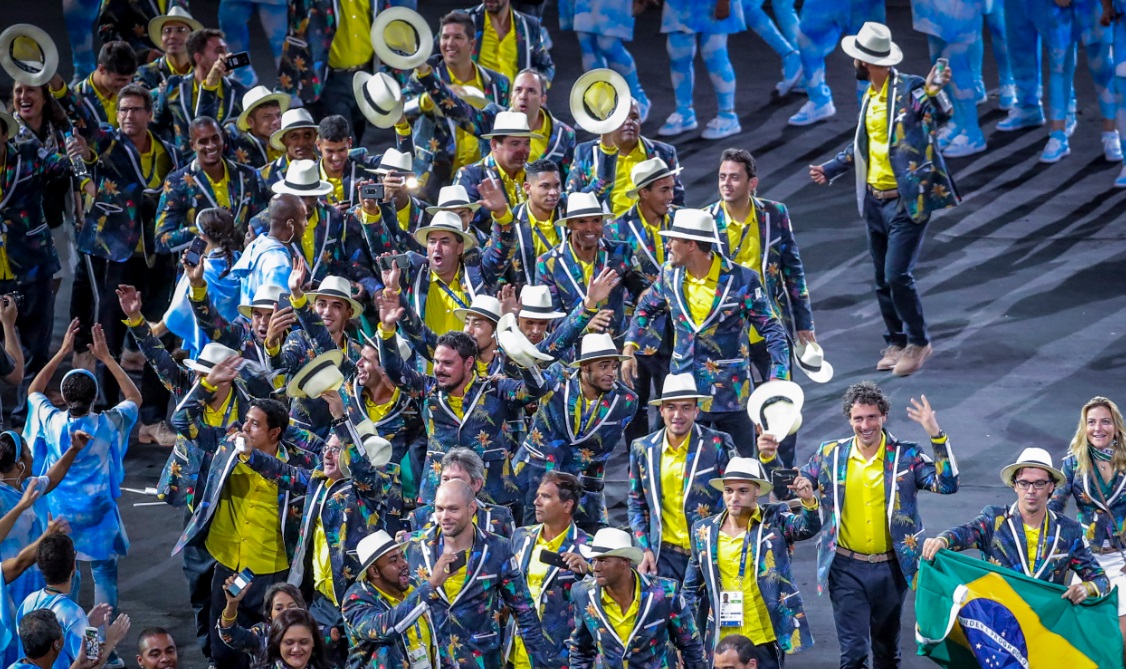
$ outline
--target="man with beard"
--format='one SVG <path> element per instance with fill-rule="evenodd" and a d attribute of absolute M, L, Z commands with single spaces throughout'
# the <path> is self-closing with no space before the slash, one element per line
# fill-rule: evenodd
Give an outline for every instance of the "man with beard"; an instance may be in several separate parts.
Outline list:
<path fill-rule="evenodd" d="M 521 69 L 532 68 L 541 74 L 549 83 L 556 71 L 549 52 L 551 44 L 550 38 L 538 19 L 518 12 L 511 8 L 509 0 L 486 0 L 482 3 L 466 11 L 475 26 L 475 42 L 474 59 L 483 66 L 501 73 L 511 82 Z"/>
<path fill-rule="evenodd" d="M 636 202 L 631 176 L 634 167 L 646 160 L 653 158 L 661 158 L 673 174 L 679 172 L 676 147 L 640 136 L 641 117 L 637 102 L 633 101 L 628 115 L 619 128 L 613 132 L 602 135 L 600 139 L 583 142 L 575 146 L 575 158 L 568 175 L 566 189 L 568 193 L 583 192 L 593 193 L 603 203 L 608 206 L 615 217 L 621 217 Z M 684 205 L 684 187 L 676 177 L 673 202 L 678 205 Z"/>
<path fill-rule="evenodd" d="M 562 173 L 558 163 L 546 158 L 529 161 L 525 168 L 525 180 L 522 188 L 527 200 L 515 208 L 513 212 L 517 245 L 509 273 L 513 284 L 519 286 L 535 284 L 536 259 L 558 246 L 565 236 L 564 227 L 557 222 L 566 215 L 561 207 Z"/>
<path fill-rule="evenodd" d="M 524 524 L 532 523 L 536 491 L 548 470 L 565 472 L 578 476 L 584 492 L 574 514 L 576 524 L 589 533 L 608 524 L 604 490 L 604 474 L 607 461 L 637 409 L 637 395 L 618 380 L 619 354 L 609 334 L 586 334 L 582 339 L 580 357 L 568 366 L 575 370 L 567 373 L 559 362 L 548 369 L 547 398 L 540 403 L 527 437 L 516 456 L 520 486 L 525 495 Z"/>
<path fill-rule="evenodd" d="M 853 58 L 858 80 L 871 81 L 864 98 L 855 138 L 831 161 L 809 167 L 812 181 L 825 186 L 851 169 L 855 170 L 858 210 L 866 222 L 868 244 L 875 271 L 877 299 L 885 325 L 884 339 L 887 345 L 875 367 L 880 371 L 892 371 L 898 377 L 917 372 L 933 352 L 914 275 L 929 219 L 934 211 L 954 206 L 960 199 L 937 146 L 937 129 L 951 118 L 953 108 L 943 89 L 951 76 L 949 68 L 933 68 L 926 79 L 894 70 L 903 55 L 886 25 L 868 22 L 857 35 L 844 38 L 841 48 Z M 918 169 L 918 157 L 931 156 L 928 169 Z"/>
<path fill-rule="evenodd" d="M 272 149 L 282 154 L 258 170 L 267 186 L 283 179 L 292 160 L 317 160 L 317 142 L 319 127 L 306 108 L 287 109 L 281 116 L 280 127 L 270 135 L 269 144 Z"/>
<path fill-rule="evenodd" d="M 523 186 L 526 180 L 525 167 L 529 156 L 531 139 L 541 137 L 530 130 L 527 117 L 517 112 L 501 112 L 496 115 L 491 132 L 480 135 L 484 139 L 489 139 L 490 153 L 480 160 L 459 170 L 454 179 L 454 185 L 464 186 L 471 202 L 481 200 L 484 207 L 476 214 L 475 225 L 483 228 L 489 214 L 498 221 L 507 223 L 512 221 L 512 209 L 524 203 L 527 197 Z M 480 189 L 482 182 L 492 180 L 502 185 L 503 203 L 487 197 Z"/>
<path fill-rule="evenodd" d="M 324 199 L 340 213 L 344 214 L 358 202 L 358 186 L 360 181 L 368 178 L 370 172 L 379 168 L 379 156 L 370 155 L 365 147 L 353 148 L 353 131 L 347 119 L 339 115 L 332 115 L 322 119 L 318 127 L 316 145 L 320 158 L 321 178 L 331 185 L 332 189 Z"/>
<path fill-rule="evenodd" d="M 156 98 L 154 121 L 155 126 L 186 155 L 190 155 L 189 145 L 191 124 L 196 118 L 210 117 L 221 123 L 238 116 L 241 109 L 242 87 L 229 78 L 226 63 L 228 52 L 223 32 L 213 29 L 203 29 L 192 32 L 187 41 L 186 49 L 193 68 L 188 74 L 171 76 L 165 86 L 161 87 Z"/>

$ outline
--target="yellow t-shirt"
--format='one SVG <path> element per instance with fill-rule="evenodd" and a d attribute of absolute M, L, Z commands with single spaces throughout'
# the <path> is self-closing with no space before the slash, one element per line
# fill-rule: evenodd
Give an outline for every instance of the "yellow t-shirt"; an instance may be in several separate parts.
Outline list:
<path fill-rule="evenodd" d="M 687 435 L 679 446 L 673 447 L 670 443 L 668 433 L 666 429 L 660 462 L 661 492 L 660 508 L 662 532 L 661 542 L 687 549 L 691 546 L 687 521 L 684 511 L 684 491 L 686 483 L 686 470 L 689 444 L 691 435 Z"/>
<path fill-rule="evenodd" d="M 149 131 L 150 145 L 149 151 L 140 154 L 141 162 L 141 173 L 147 177 L 146 186 L 151 189 L 159 188 L 164 181 L 165 177 L 172 169 L 172 160 L 163 146 Z"/>
<path fill-rule="evenodd" d="M 329 183 L 334 189 L 325 196 L 326 201 L 332 204 L 338 204 L 347 200 L 344 192 L 343 173 L 339 178 L 329 177 L 325 170 L 322 162 L 320 166 L 320 174 L 321 178 Z"/>
<path fill-rule="evenodd" d="M 400 396 L 400 390 L 397 386 L 393 392 L 391 397 L 386 403 L 380 404 L 376 404 L 365 396 L 365 407 L 367 416 L 373 423 L 377 423 L 385 418 L 397 404 Z"/>
<path fill-rule="evenodd" d="M 203 412 L 202 419 L 205 424 L 209 426 L 222 428 L 227 426 L 227 422 L 231 415 L 237 417 L 237 412 L 236 407 L 231 404 L 237 405 L 233 385 L 226 397 L 221 404 L 218 409 L 212 409 L 210 405 L 205 405 Z"/>
<path fill-rule="evenodd" d="M 93 77 L 92 73 L 88 78 L 88 83 L 90 87 L 94 92 L 98 100 L 105 112 L 108 123 L 116 129 L 119 125 L 116 117 L 117 111 L 117 99 L 115 95 L 105 96 L 95 83 Z"/>
<path fill-rule="evenodd" d="M 336 31 L 329 50 L 328 66 L 332 69 L 349 69 L 365 65 L 372 61 L 374 54 L 371 39 L 371 4 L 369 0 L 339 0 Z"/>
<path fill-rule="evenodd" d="M 639 216 L 644 228 L 653 241 L 654 255 L 659 265 L 664 265 L 666 255 L 665 248 L 666 245 L 665 238 L 658 233 L 667 228 L 668 215 L 667 215 L 660 221 L 654 224 L 647 220 L 643 214 L 639 211 Z"/>
<path fill-rule="evenodd" d="M 267 480 L 252 470 L 245 463 L 239 462 L 233 469 L 222 492 L 205 540 L 206 549 L 219 563 L 236 572 L 248 567 L 256 575 L 272 574 L 289 568 L 284 541 L 279 526 L 278 491 L 276 483 Z"/>
<path fill-rule="evenodd" d="M 470 303 L 461 281 L 461 269 L 451 284 L 446 286 L 436 274 L 431 271 L 429 290 L 425 308 L 424 323 L 437 337 L 448 332 L 462 330 L 462 324 L 453 311 Z M 451 297 L 450 292 L 458 298 Z"/>
<path fill-rule="evenodd" d="M 211 177 L 205 174 L 214 195 L 216 204 L 221 207 L 231 209 L 230 194 L 230 177 L 225 160 L 223 163 L 223 175 L 218 182 L 212 180 Z"/>
<path fill-rule="evenodd" d="M 396 216 L 399 227 L 402 231 L 407 232 L 409 231 L 411 207 L 409 203 L 396 211 Z"/>
<path fill-rule="evenodd" d="M 720 254 L 714 253 L 712 263 L 707 276 L 698 278 L 692 276 L 689 272 L 685 271 L 684 276 L 684 291 L 688 304 L 691 317 L 696 324 L 702 323 L 710 313 L 715 300 L 721 266 Z"/>
<path fill-rule="evenodd" d="M 550 541 L 544 541 L 541 530 L 540 534 L 532 549 L 532 554 L 528 564 L 528 570 L 526 574 L 526 580 L 533 602 L 538 600 L 543 587 L 543 582 L 548 572 L 550 566 L 539 559 L 540 551 L 559 552 L 561 545 L 566 537 L 566 532 L 562 533 Z M 531 663 L 522 639 L 517 634 L 513 654 L 510 658 L 514 665 L 515 669 L 530 669 Z"/>
<path fill-rule="evenodd" d="M 528 162 L 533 162 L 541 158 L 546 154 L 552 130 L 552 123 L 551 118 L 542 107 L 540 113 L 542 121 L 542 126 L 535 132 L 538 137 L 532 137 Z"/>
<path fill-rule="evenodd" d="M 307 263 L 311 266 L 315 264 L 314 257 L 316 252 L 315 243 L 315 239 L 316 227 L 319 222 L 319 214 L 318 210 L 314 208 L 308 218 L 301 240 L 301 244 L 302 252 Z"/>
<path fill-rule="evenodd" d="M 868 105 L 864 123 L 868 135 L 867 184 L 878 190 L 892 190 L 898 188 L 889 158 L 889 141 L 888 106 L 887 94 L 888 82 L 886 79 L 878 94 L 869 88 Z"/>
<path fill-rule="evenodd" d="M 459 126 L 455 126 L 455 153 L 453 157 L 452 174 L 464 166 L 472 164 L 480 160 L 482 156 L 479 138 L 473 134 L 464 130 Z M 459 80 L 453 72 L 447 67 L 451 85 L 468 85 L 484 91 L 485 86 L 479 69 L 475 65 L 473 69 L 474 74 L 473 78 L 465 81 Z"/>
<path fill-rule="evenodd" d="M 314 523 L 312 564 L 314 588 L 333 603 L 337 605 L 333 584 L 333 577 L 330 553 L 327 537 L 321 520 L 318 516 Z"/>
<path fill-rule="evenodd" d="M 482 66 L 505 75 L 512 82 L 518 72 L 518 51 L 516 41 L 516 30 L 514 16 L 510 8 L 509 15 L 509 30 L 503 38 L 499 37 L 488 14 L 485 15 L 484 27 L 477 61 Z"/>
<path fill-rule="evenodd" d="M 408 649 L 412 651 L 419 648 L 425 649 L 429 655 L 431 651 L 431 630 L 426 615 L 419 615 L 414 624 L 403 630 L 406 640 Z M 393 604 L 400 604 L 415 588 L 408 588 L 402 598 L 398 598 L 372 585 L 383 596 Z M 435 660 L 431 656 L 431 661 Z"/>
<path fill-rule="evenodd" d="M 442 585 L 449 601 L 453 602 L 463 589 L 468 576 L 466 569 L 468 565 L 462 567 L 457 571 L 451 574 Z"/>
<path fill-rule="evenodd" d="M 547 220 L 541 221 L 537 219 L 529 206 L 526 210 L 530 226 L 535 255 L 539 257 L 560 244 L 560 237 L 558 229 L 554 222 L 554 211 Z"/>
<path fill-rule="evenodd" d="M 602 589 L 601 596 L 601 602 L 608 620 L 623 644 L 627 642 L 634 628 L 639 609 L 640 593 L 640 579 L 636 572 L 634 573 L 635 587 L 634 596 L 627 610 L 623 612 L 618 605 L 610 595 L 608 589 Z"/>
<path fill-rule="evenodd" d="M 871 460 L 864 460 L 858 445 L 854 443 L 848 458 L 844 502 L 841 514 L 839 545 L 846 549 L 863 554 L 879 554 L 888 552 L 891 548 L 890 534 L 886 514 L 884 472 L 886 433 L 881 439 L 880 445 Z"/>
<path fill-rule="evenodd" d="M 732 537 L 722 532 L 718 532 L 718 560 L 722 590 L 731 591 L 741 591 L 743 595 L 743 627 L 720 626 L 720 639 L 735 634 L 740 634 L 747 637 L 757 645 L 774 641 L 776 637 L 766 604 L 761 594 L 757 581 L 757 565 L 753 563 L 754 554 L 747 555 L 743 578 L 739 578 L 739 568 L 744 545 L 748 543 L 746 533 L 755 531 L 755 526 L 762 522 L 762 508 L 757 506 L 747 530 L 738 536 Z M 751 536 L 749 541 L 754 541 L 755 537 Z M 753 548 L 748 545 L 748 552 Z"/>
<path fill-rule="evenodd" d="M 627 154 L 618 153 L 616 165 L 614 186 L 611 193 L 611 209 L 615 218 L 621 217 L 638 199 L 627 197 L 627 191 L 633 188 L 631 173 L 634 166 L 649 158 L 641 141 L 638 141 L 633 150 Z"/>
<path fill-rule="evenodd" d="M 1038 548 L 1040 536 L 1040 527 L 1032 527 L 1024 523 L 1024 530 L 1026 537 L 1026 546 L 1028 563 L 1030 572 L 1035 572 L 1036 567 L 1035 565 L 1038 552 Z"/>
<path fill-rule="evenodd" d="M 748 218 L 744 220 L 736 220 L 724 202 L 722 206 L 727 226 L 727 231 L 731 258 L 734 262 L 757 272 L 761 282 L 762 278 L 761 242 L 758 228 L 756 211 L 752 203 Z"/>

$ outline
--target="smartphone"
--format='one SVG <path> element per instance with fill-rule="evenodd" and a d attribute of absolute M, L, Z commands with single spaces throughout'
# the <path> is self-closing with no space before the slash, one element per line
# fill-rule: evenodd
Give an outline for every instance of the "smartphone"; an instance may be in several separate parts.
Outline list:
<path fill-rule="evenodd" d="M 250 65 L 250 57 L 248 52 L 245 51 L 236 53 L 228 54 L 225 61 L 226 67 L 228 71 L 244 67 Z"/>
<path fill-rule="evenodd" d="M 200 262 L 207 245 L 206 240 L 197 236 L 185 253 L 184 262 L 192 267 L 196 267 Z"/>
<path fill-rule="evenodd" d="M 385 196 L 385 189 L 383 183 L 363 184 L 360 189 L 360 195 L 361 199 L 366 199 L 383 200 Z"/>
<path fill-rule="evenodd" d="M 936 69 L 938 73 L 945 71 L 948 67 L 948 62 L 949 62 L 947 58 L 937 58 L 935 64 Z"/>
<path fill-rule="evenodd" d="M 396 265 L 403 271 L 407 271 L 410 266 L 409 255 L 405 254 L 396 254 L 384 257 L 379 257 L 378 262 L 381 269 L 389 271 Z"/>
<path fill-rule="evenodd" d="M 788 486 L 792 485 L 800 473 L 798 469 L 779 469 L 771 472 L 771 482 L 773 486 L 773 492 L 776 498 L 781 501 L 792 499 L 796 495 Z"/>
<path fill-rule="evenodd" d="M 283 294 L 278 297 L 276 311 L 279 311 L 285 308 L 291 307 L 291 298 L 290 294 Z"/>
<path fill-rule="evenodd" d="M 97 660 L 101 652 L 99 640 L 99 633 L 97 627 L 86 627 L 83 636 L 83 644 L 85 656 L 87 660 Z"/>
<path fill-rule="evenodd" d="M 561 557 L 561 553 L 543 550 L 539 551 L 539 560 L 543 563 L 556 567 L 565 569 L 569 569 L 567 562 Z"/>
<path fill-rule="evenodd" d="M 468 559 L 468 551 L 460 551 L 455 558 L 448 566 L 448 573 L 453 574 L 462 569 L 467 565 Z"/>
<path fill-rule="evenodd" d="M 234 581 L 226 588 L 232 597 L 236 597 L 243 590 L 249 586 L 253 579 L 253 573 L 248 569 L 244 569 L 236 575 Z"/>

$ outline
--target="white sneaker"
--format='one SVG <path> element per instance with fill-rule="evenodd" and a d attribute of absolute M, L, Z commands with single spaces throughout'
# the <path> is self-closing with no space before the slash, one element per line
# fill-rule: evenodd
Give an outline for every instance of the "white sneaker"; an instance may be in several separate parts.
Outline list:
<path fill-rule="evenodd" d="M 686 117 L 678 112 L 674 112 L 667 118 L 665 123 L 658 131 L 658 136 L 669 137 L 678 135 L 689 131 L 694 130 L 699 126 L 694 111 L 690 116 Z"/>
<path fill-rule="evenodd" d="M 792 126 L 807 126 L 836 115 L 836 110 L 832 100 L 818 106 L 814 101 L 807 101 L 797 112 L 789 118 L 788 124 Z"/>
<path fill-rule="evenodd" d="M 741 133 L 741 126 L 737 117 L 725 115 L 720 115 L 709 121 L 705 129 L 701 134 L 702 138 L 708 140 L 717 140 Z"/>
<path fill-rule="evenodd" d="M 1117 188 L 1126 188 L 1126 165 L 1124 165 L 1118 176 L 1114 182 L 1114 186 Z"/>
<path fill-rule="evenodd" d="M 1117 130 L 1105 131 L 1102 134 L 1102 142 L 1105 159 L 1109 162 L 1123 162 L 1123 156 L 1120 137 Z"/>
<path fill-rule="evenodd" d="M 1064 131 L 1056 131 L 1050 133 L 1049 139 L 1044 148 L 1038 162 L 1051 164 L 1059 161 L 1065 156 L 1069 155 L 1070 151 L 1068 139 Z"/>
<path fill-rule="evenodd" d="M 965 157 L 983 152 L 987 149 L 986 143 L 983 137 L 979 135 L 975 140 L 971 140 L 968 133 L 963 131 L 954 136 L 942 152 L 943 156 L 949 158 L 956 158 Z"/>

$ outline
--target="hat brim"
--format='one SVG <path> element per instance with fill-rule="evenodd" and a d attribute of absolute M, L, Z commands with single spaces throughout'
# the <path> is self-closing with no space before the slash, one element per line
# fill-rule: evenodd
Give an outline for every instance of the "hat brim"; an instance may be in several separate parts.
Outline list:
<path fill-rule="evenodd" d="M 378 11 L 372 23 L 370 34 L 373 50 L 381 63 L 395 70 L 410 71 L 425 63 L 432 53 L 434 38 L 432 30 L 424 18 L 415 11 L 405 7 L 392 7 Z M 402 54 L 388 47 L 382 35 L 383 30 L 393 21 L 403 21 L 414 29 L 419 38 L 418 51 L 412 54 Z"/>
<path fill-rule="evenodd" d="M 761 425 L 763 420 L 761 416 L 763 408 L 771 399 L 780 398 L 790 402 L 796 415 L 793 424 L 787 427 L 785 434 L 781 434 L 776 429 L 768 427 L 765 430 L 781 439 L 791 433 L 795 425 L 800 425 L 802 419 L 801 415 L 804 404 L 804 392 L 799 384 L 791 381 L 776 380 L 761 384 L 752 392 L 747 403 L 747 414 L 756 425 Z"/>
<path fill-rule="evenodd" d="M 562 217 L 556 220 L 556 224 L 565 224 L 567 221 L 588 218 L 599 217 L 605 220 L 613 219 L 614 215 L 610 212 L 603 211 L 601 214 L 584 214 Z"/>
<path fill-rule="evenodd" d="M 256 109 L 262 105 L 275 102 L 279 104 L 280 112 L 284 114 L 289 108 L 291 101 L 289 94 L 277 93 L 272 93 L 257 100 L 250 106 L 241 112 L 236 121 L 236 126 L 240 131 L 249 132 L 249 116 Z M 273 137 L 271 134 L 271 146 Z"/>
<path fill-rule="evenodd" d="M 574 368 L 579 368 L 583 364 L 595 360 L 612 358 L 621 361 L 632 359 L 632 356 L 618 354 L 613 355 L 599 355 L 591 357 L 580 358 L 570 363 L 568 366 Z"/>
<path fill-rule="evenodd" d="M 1000 476 L 1003 483 L 1010 488 L 1014 488 L 1015 484 L 1013 480 L 1016 472 L 1021 469 L 1030 468 L 1040 469 L 1047 472 L 1052 476 L 1054 484 L 1058 486 L 1065 482 L 1066 478 L 1060 470 L 1039 463 L 1031 462 L 1018 462 L 1007 466 L 1001 470 Z"/>
<path fill-rule="evenodd" d="M 711 396 L 696 394 L 692 395 L 683 395 L 666 398 L 659 398 L 649 401 L 647 405 L 655 406 L 659 406 L 667 401 L 678 401 L 683 400 L 696 399 L 698 404 L 713 399 Z"/>
<path fill-rule="evenodd" d="M 315 189 L 305 190 L 301 190 L 288 187 L 283 180 L 276 182 L 270 186 L 272 192 L 276 194 L 291 194 L 300 197 L 321 196 L 332 192 L 333 187 L 329 182 L 322 180 L 319 181 L 318 185 Z"/>
<path fill-rule="evenodd" d="M 358 318 L 362 315 L 364 308 L 358 301 L 350 297 L 344 297 L 335 293 L 323 293 L 315 291 L 305 293 L 309 298 L 311 304 L 315 303 L 316 298 L 324 296 L 327 299 L 345 300 L 352 308 L 353 312 L 352 318 Z"/>
<path fill-rule="evenodd" d="M 304 365 L 294 376 L 286 386 L 286 395 L 291 398 L 307 398 L 311 396 L 302 389 L 305 380 L 310 376 L 310 372 L 317 367 L 323 362 L 329 362 L 338 368 L 343 359 L 343 352 L 338 349 L 323 353 L 317 356 Z"/>
<path fill-rule="evenodd" d="M 309 128 L 313 129 L 319 137 L 319 128 L 317 124 L 313 123 L 302 122 L 301 124 L 282 128 L 276 131 L 270 136 L 269 145 L 276 150 L 283 152 L 287 151 L 283 141 L 285 134 L 294 130 Z"/>
<path fill-rule="evenodd" d="M 496 325 L 499 321 L 499 316 L 471 307 L 467 308 L 455 308 L 453 311 L 454 315 L 461 321 L 464 322 L 468 314 L 480 316 L 492 322 Z"/>
<path fill-rule="evenodd" d="M 613 557 L 617 557 L 629 559 L 634 566 L 640 565 L 644 558 L 644 553 L 640 548 L 634 547 L 621 548 L 605 552 L 595 552 L 589 544 L 580 546 L 580 554 L 587 559 L 593 559 Z"/>
<path fill-rule="evenodd" d="M 401 90 L 397 82 L 392 81 L 398 91 L 398 95 L 396 101 L 388 112 L 381 111 L 369 103 L 365 92 L 367 83 L 374 76 L 364 71 L 359 71 L 353 76 L 352 87 L 354 99 L 361 112 L 368 121 L 377 127 L 384 129 L 393 127 L 403 115 L 404 103 Z"/>
<path fill-rule="evenodd" d="M 519 318 L 523 318 L 541 320 L 557 320 L 565 317 L 568 315 L 562 312 L 554 311 L 543 313 L 527 311 L 522 308 L 517 314 Z"/>
<path fill-rule="evenodd" d="M 240 304 L 237 308 L 239 314 L 248 319 L 252 318 L 253 313 L 253 309 L 267 309 L 276 310 L 276 302 L 272 306 L 266 307 L 268 306 L 249 304 Z"/>
<path fill-rule="evenodd" d="M 662 230 L 657 233 L 664 237 L 712 243 L 717 243 L 716 237 L 707 235 L 703 233 L 694 234 L 670 230 Z"/>
<path fill-rule="evenodd" d="M 447 211 L 454 212 L 460 209 L 469 209 L 475 213 L 482 205 L 479 203 L 468 203 L 470 204 L 450 205 L 444 205 L 430 206 L 425 209 L 426 213 L 432 216 L 437 213 L 443 211 Z"/>
<path fill-rule="evenodd" d="M 161 38 L 163 27 L 166 23 L 175 22 L 179 22 L 187 24 L 193 33 L 204 28 L 202 23 L 192 18 L 170 15 L 163 15 L 155 17 L 149 21 L 147 28 L 148 36 L 154 47 L 159 49 L 163 46 Z M 240 127 L 241 131 L 246 129 Z"/>
<path fill-rule="evenodd" d="M 758 484 L 759 488 L 758 494 L 760 496 L 769 494 L 773 489 L 773 484 L 767 480 L 756 478 L 735 475 L 715 478 L 709 480 L 709 485 L 718 491 L 723 492 L 725 481 L 748 481 Z"/>
<path fill-rule="evenodd" d="M 619 73 L 607 68 L 599 68 L 588 72 L 579 77 L 572 87 L 569 98 L 571 113 L 577 124 L 586 131 L 596 135 L 601 135 L 617 130 L 628 118 L 632 103 L 632 94 L 626 80 Z M 617 105 L 606 119 L 598 119 L 587 113 L 583 98 L 586 91 L 591 85 L 599 82 L 607 83 L 613 87 L 618 98 Z"/>
<path fill-rule="evenodd" d="M 36 26 L 29 24 L 15 24 L 4 30 L 0 35 L 0 65 L 13 80 L 31 86 L 41 86 L 47 84 L 53 77 L 57 71 L 59 60 L 58 51 L 52 38 L 44 31 Z M 11 58 L 11 45 L 18 37 L 26 37 L 34 41 L 42 52 L 44 57 L 42 69 L 37 72 L 31 72 Z"/>
<path fill-rule="evenodd" d="M 416 230 L 414 234 L 415 240 L 424 247 L 427 245 L 427 235 L 431 232 L 448 232 L 460 235 L 463 242 L 465 251 L 475 248 L 477 243 L 476 238 L 462 230 L 458 230 L 445 226 L 435 226 L 431 225 L 422 227 Z"/>
<path fill-rule="evenodd" d="M 377 560 L 397 548 L 403 548 L 409 542 L 394 542 L 388 545 L 380 551 L 375 553 L 371 556 L 361 565 L 361 569 L 356 578 L 357 581 L 367 581 L 367 576 L 368 568 L 372 566 Z"/>
<path fill-rule="evenodd" d="M 640 184 L 626 191 L 627 198 L 631 199 L 635 199 L 640 189 L 644 188 L 661 179 L 671 176 L 675 176 L 681 173 L 683 169 L 682 165 L 678 167 L 654 178 L 647 179 Z"/>
<path fill-rule="evenodd" d="M 899 46 L 892 41 L 890 45 L 890 53 L 884 57 L 880 57 L 874 56 L 859 49 L 856 44 L 857 36 L 847 36 L 842 39 L 841 47 L 844 52 L 851 57 L 866 63 L 878 66 L 887 67 L 894 66 L 902 61 L 903 54 Z"/>
<path fill-rule="evenodd" d="M 500 132 L 489 132 L 491 133 L 481 135 L 481 138 L 486 139 L 491 139 L 503 137 L 524 137 L 532 139 L 544 139 L 544 136 L 529 130 L 528 131 L 518 130 L 507 130 Z"/>
<path fill-rule="evenodd" d="M 181 363 L 184 367 L 194 372 L 206 375 L 212 371 L 213 367 L 206 367 L 200 364 L 195 360 L 187 359 Z"/>
<path fill-rule="evenodd" d="M 795 359 L 797 365 L 806 376 L 816 383 L 822 384 L 830 381 L 834 375 L 834 367 L 828 362 L 823 360 L 820 369 L 814 370 L 806 367 L 799 359 Z"/>

